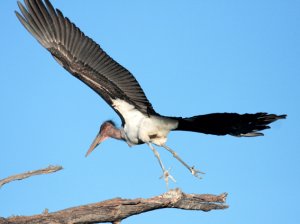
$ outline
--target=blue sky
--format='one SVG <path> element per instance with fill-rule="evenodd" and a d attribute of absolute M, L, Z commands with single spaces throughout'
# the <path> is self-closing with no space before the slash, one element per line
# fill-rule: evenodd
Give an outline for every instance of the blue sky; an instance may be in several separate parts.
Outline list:
<path fill-rule="evenodd" d="M 206 173 L 201 181 L 195 178 L 164 149 L 158 149 L 164 162 L 178 182 L 170 184 L 171 189 L 177 187 L 188 193 L 229 193 L 228 199 L 229 209 L 223 211 L 201 212 L 166 209 L 128 218 L 122 223 L 187 223 L 252 223 L 299 223 L 300 175 L 300 121 L 299 117 L 300 79 L 300 1 L 229 1 L 118 1 L 51 1 L 58 8 L 117 61 L 132 72 L 140 83 L 158 113 L 173 116 L 190 116 L 215 112 L 253 113 L 262 111 L 279 114 L 288 113 L 288 119 L 274 123 L 270 130 L 266 130 L 264 137 L 251 138 L 219 137 L 194 133 L 174 132 L 169 135 L 168 145 L 179 153 L 183 159 Z M 0 216 L 37 214 L 48 208 L 50 212 L 65 208 L 99 201 L 115 197 L 131 198 L 155 196 L 166 191 L 165 184 L 160 178 L 161 170 L 150 149 L 145 145 L 129 148 L 125 143 L 112 140 L 106 141 L 87 158 L 83 157 L 103 121 L 111 118 L 120 126 L 120 119 L 99 96 L 60 67 L 55 61 L 21 25 L 13 13 L 17 8 L 17 2 L 5 0 L 0 5 L 1 37 L 0 70 L 1 130 L 0 178 L 50 165 L 62 165 L 64 170 L 54 174 L 38 176 L 5 185 L 0 190 Z"/>

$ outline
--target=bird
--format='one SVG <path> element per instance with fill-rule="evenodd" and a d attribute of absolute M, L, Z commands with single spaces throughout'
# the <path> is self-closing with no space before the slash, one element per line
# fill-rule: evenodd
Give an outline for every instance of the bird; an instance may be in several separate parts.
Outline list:
<path fill-rule="evenodd" d="M 49 0 L 24 0 L 25 6 L 19 1 L 17 2 L 20 12 L 15 11 L 17 17 L 21 23 L 27 30 L 42 46 L 48 50 L 56 61 L 75 77 L 83 82 L 98 94 L 119 116 L 123 125 L 119 128 L 111 119 L 103 122 L 97 135 L 86 153 L 87 157 L 100 143 L 109 138 L 120 140 L 125 142 L 130 146 L 142 144 L 147 144 L 153 152 L 158 161 L 163 173 L 162 176 L 168 186 L 169 179 L 176 181 L 165 167 L 156 148 L 157 147 L 162 147 L 168 151 L 196 177 L 200 177 L 203 172 L 188 164 L 172 149 L 166 145 L 168 134 L 172 131 L 187 131 L 221 136 L 225 135 L 229 135 L 237 137 L 255 137 L 264 135 L 261 131 L 270 128 L 269 124 L 277 120 L 286 118 L 286 114 L 279 115 L 263 112 L 239 114 L 240 113 L 214 113 L 189 117 L 184 117 L 164 116 L 156 112 L 144 92 L 140 85 L 132 73 L 112 58 L 102 49 L 100 45 L 87 36 L 58 9 L 55 9 Z"/>

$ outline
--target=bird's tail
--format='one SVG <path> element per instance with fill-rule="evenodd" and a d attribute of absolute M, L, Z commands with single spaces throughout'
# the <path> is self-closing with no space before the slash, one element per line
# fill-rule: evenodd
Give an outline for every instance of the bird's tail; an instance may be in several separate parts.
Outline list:
<path fill-rule="evenodd" d="M 178 126 L 175 130 L 187 131 L 198 132 L 207 134 L 220 135 L 227 135 L 227 134 L 240 137 L 242 136 L 249 137 L 261 136 L 264 134 L 259 131 L 270 128 L 268 125 L 273 122 L 279 119 L 285 119 L 287 115 L 279 115 L 264 113 L 247 114 L 227 113 L 211 113 L 213 114 L 201 115 L 188 118 L 177 118 L 178 122 Z"/>

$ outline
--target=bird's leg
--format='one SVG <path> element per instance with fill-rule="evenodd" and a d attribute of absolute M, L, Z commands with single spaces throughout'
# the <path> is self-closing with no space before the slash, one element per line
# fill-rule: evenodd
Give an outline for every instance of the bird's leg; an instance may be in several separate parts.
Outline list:
<path fill-rule="evenodd" d="M 192 174 L 193 175 L 196 177 L 201 178 L 198 174 L 198 173 L 202 174 L 206 174 L 205 173 L 200 171 L 196 169 L 195 168 L 194 166 L 190 166 L 181 159 L 176 152 L 164 144 L 162 146 L 171 153 L 172 153 L 173 157 L 175 158 L 187 168 Z"/>
<path fill-rule="evenodd" d="M 161 168 L 163 171 L 163 176 L 166 183 L 168 189 L 168 185 L 169 177 L 172 181 L 176 182 L 176 180 L 172 177 L 174 176 L 171 176 L 168 170 L 166 170 L 163 164 L 161 158 L 160 160 L 160 156 L 158 152 L 153 146 L 151 143 L 147 143 L 150 148 L 153 152 L 155 156 L 158 160 Z"/>

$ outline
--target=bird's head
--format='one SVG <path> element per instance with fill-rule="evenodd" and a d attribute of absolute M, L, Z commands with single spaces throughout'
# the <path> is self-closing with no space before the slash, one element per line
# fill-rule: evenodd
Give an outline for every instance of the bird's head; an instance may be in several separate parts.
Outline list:
<path fill-rule="evenodd" d="M 110 121 L 105 121 L 100 127 L 100 128 L 99 132 L 94 140 L 91 145 L 85 156 L 87 157 L 99 144 L 110 137 L 116 138 L 117 139 L 121 139 L 121 134 L 120 130 L 116 128 L 115 124 L 113 121 L 109 120 Z"/>

